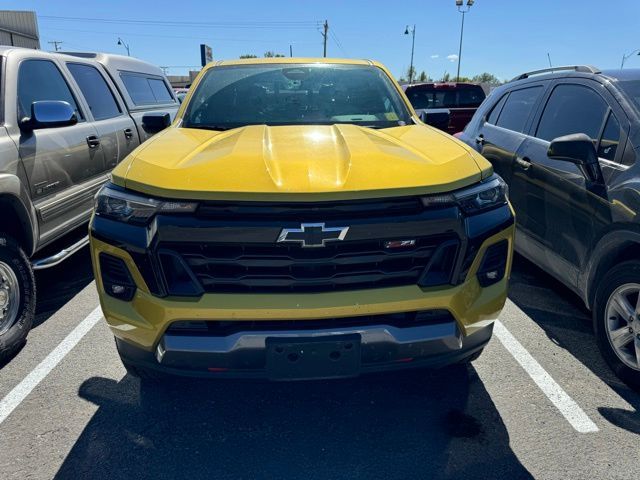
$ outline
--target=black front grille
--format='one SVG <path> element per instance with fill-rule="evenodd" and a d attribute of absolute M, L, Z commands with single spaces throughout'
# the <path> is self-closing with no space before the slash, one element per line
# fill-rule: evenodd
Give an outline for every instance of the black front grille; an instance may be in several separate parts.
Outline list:
<path fill-rule="evenodd" d="M 419 197 L 401 197 L 388 199 L 362 200 L 298 203 L 287 202 L 283 203 L 245 202 L 239 202 L 234 204 L 227 202 L 205 202 L 200 205 L 197 213 L 198 217 L 215 220 L 224 220 L 241 218 L 245 220 L 253 220 L 281 222 L 285 220 L 292 220 L 309 222 L 342 219 L 367 218 L 379 216 L 392 218 L 397 216 L 418 214 L 425 209 Z"/>
<path fill-rule="evenodd" d="M 289 320 L 231 321 L 180 321 L 174 322 L 167 328 L 167 333 L 176 335 L 221 336 L 226 336 L 241 332 L 314 330 L 385 325 L 401 328 L 406 328 L 454 322 L 453 318 L 447 310 L 424 310 L 426 311 L 403 312 L 388 314 L 330 318 L 323 319 Z"/>
<path fill-rule="evenodd" d="M 389 240 L 403 240 L 399 238 L 383 240 L 346 241 L 332 242 L 321 248 L 304 248 L 300 246 L 275 243 L 264 244 L 194 243 L 183 242 L 162 243 L 159 248 L 160 255 L 179 255 L 200 284 L 204 292 L 255 293 L 319 292 L 387 287 L 414 284 L 429 285 L 449 283 L 459 245 L 456 235 L 438 235 L 425 237 L 416 237 L 414 245 L 395 249 L 389 248 L 384 244 Z M 162 262 L 170 292 L 172 279 L 181 277 Z"/>

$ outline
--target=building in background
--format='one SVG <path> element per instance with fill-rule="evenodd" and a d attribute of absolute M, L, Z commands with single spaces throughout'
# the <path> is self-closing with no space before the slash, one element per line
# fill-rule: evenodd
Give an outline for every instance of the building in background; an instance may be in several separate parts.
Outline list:
<path fill-rule="evenodd" d="M 37 18 L 35 12 L 27 11 L 18 11 L 0 10 L 0 45 L 6 45 L 30 48 L 40 49 L 39 30 L 38 32 Z"/>
<path fill-rule="evenodd" d="M 189 71 L 189 75 L 167 75 L 168 80 L 173 88 L 188 88 L 192 83 L 195 79 L 199 72 L 200 71 Z"/>

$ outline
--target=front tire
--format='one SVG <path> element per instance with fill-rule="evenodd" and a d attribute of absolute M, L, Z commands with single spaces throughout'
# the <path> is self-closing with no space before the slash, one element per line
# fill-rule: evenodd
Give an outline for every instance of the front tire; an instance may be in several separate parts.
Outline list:
<path fill-rule="evenodd" d="M 640 261 L 630 261 L 618 265 L 609 270 L 598 285 L 593 312 L 594 328 L 598 345 L 603 356 L 607 363 L 617 376 L 628 385 L 636 390 L 640 390 Z"/>
<path fill-rule="evenodd" d="M 36 287 L 34 275 L 29 259 L 18 243 L 10 236 L 0 233 L 0 365 L 4 364 L 10 358 L 24 345 L 26 337 L 32 326 L 35 314 L 36 300 Z"/>

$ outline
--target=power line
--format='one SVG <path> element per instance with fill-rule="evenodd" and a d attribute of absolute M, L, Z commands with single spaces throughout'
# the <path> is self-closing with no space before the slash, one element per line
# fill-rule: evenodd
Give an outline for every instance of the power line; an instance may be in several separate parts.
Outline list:
<path fill-rule="evenodd" d="M 63 43 L 62 41 L 52 40 L 54 41 L 49 41 L 46 43 L 54 45 L 54 49 L 56 52 L 60 50 L 59 45 Z"/>
<path fill-rule="evenodd" d="M 275 21 L 269 22 L 265 21 L 255 22 L 194 22 L 167 20 L 139 20 L 106 18 L 84 17 L 70 17 L 39 15 L 39 18 L 44 19 L 67 21 L 77 21 L 116 24 L 149 25 L 171 27 L 185 26 L 198 27 L 231 28 L 243 28 L 260 29 L 265 28 L 280 29 L 313 28 L 317 27 L 320 23 L 319 21 Z"/>
<path fill-rule="evenodd" d="M 133 36 L 158 38 L 159 34 L 126 32 L 118 31 L 102 31 L 78 29 L 62 28 L 46 27 L 40 29 L 44 31 L 60 31 L 97 34 L 119 36 Z M 163 38 L 190 39 L 214 41 L 227 42 L 241 42 L 248 43 L 265 42 L 270 40 L 257 38 L 258 39 L 237 38 L 207 37 L 201 36 L 168 35 L 163 33 L 160 35 Z M 314 44 L 317 42 L 311 41 L 296 41 L 295 44 Z"/>
<path fill-rule="evenodd" d="M 335 33 L 336 32 L 332 29 L 330 33 L 333 40 L 336 45 L 342 52 L 345 56 L 348 56 L 348 54 L 342 45 L 342 44 Z"/>

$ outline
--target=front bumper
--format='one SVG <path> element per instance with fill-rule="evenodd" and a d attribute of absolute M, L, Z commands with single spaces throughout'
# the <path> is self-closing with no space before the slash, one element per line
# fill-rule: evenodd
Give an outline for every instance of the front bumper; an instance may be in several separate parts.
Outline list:
<path fill-rule="evenodd" d="M 125 362 L 176 374 L 202 376 L 270 378 L 266 363 L 268 339 L 289 337 L 293 341 L 318 338 L 329 343 L 349 335 L 358 335 L 360 359 L 356 373 L 424 366 L 437 367 L 457 362 L 481 349 L 490 339 L 493 324 L 505 303 L 511 266 L 515 218 L 510 207 L 506 207 L 467 219 L 462 229 L 470 260 L 464 267 L 464 282 L 428 287 L 413 285 L 313 293 L 205 293 L 197 297 L 159 296 L 150 289 L 131 250 L 135 250 L 124 235 L 117 238 L 117 229 L 102 229 L 99 222 L 91 221 L 91 251 L 97 285 L 104 315 L 116 339 L 119 351 Z M 175 335 L 169 329 L 173 323 L 183 321 L 250 321 L 256 324 L 283 321 L 303 322 L 314 319 L 316 326 L 312 329 L 272 330 L 256 328 L 227 335 Z M 355 317 L 392 315 L 401 312 L 428 312 L 446 311 L 451 320 L 427 325 L 398 327 L 379 321 L 366 325 L 342 328 L 334 322 L 330 328 L 317 327 L 317 323 Z M 99 256 L 104 253 L 123 260 L 137 288 L 131 301 L 123 301 L 106 294 L 100 269 Z M 509 245 L 504 278 L 483 288 L 476 275 L 490 246 L 506 241 Z M 347 374 L 338 373 L 323 376 L 353 376 L 354 370 Z"/>
<path fill-rule="evenodd" d="M 120 356 L 128 364 L 174 375 L 194 377 L 229 378 L 255 378 L 277 380 L 292 380 L 347 377 L 367 373 L 415 368 L 436 368 L 459 362 L 479 351 L 488 343 L 492 334 L 493 324 L 483 327 L 470 336 L 463 336 L 454 322 L 410 328 L 397 328 L 385 325 L 376 325 L 353 329 L 289 331 L 260 331 L 239 333 L 226 337 L 211 337 L 165 334 L 154 351 L 147 351 L 116 337 L 116 342 Z M 285 376 L 275 375 L 268 367 L 268 341 L 275 339 L 292 343 L 317 340 L 334 344 L 330 354 L 341 350 L 346 338 L 350 340 L 355 337 L 360 344 L 356 369 L 340 369 L 340 360 L 324 359 L 328 368 L 318 371 L 305 368 L 294 370 Z M 295 353 L 314 355 L 306 342 Z M 285 363 L 301 362 L 297 355 L 291 359 L 284 359 Z"/>

